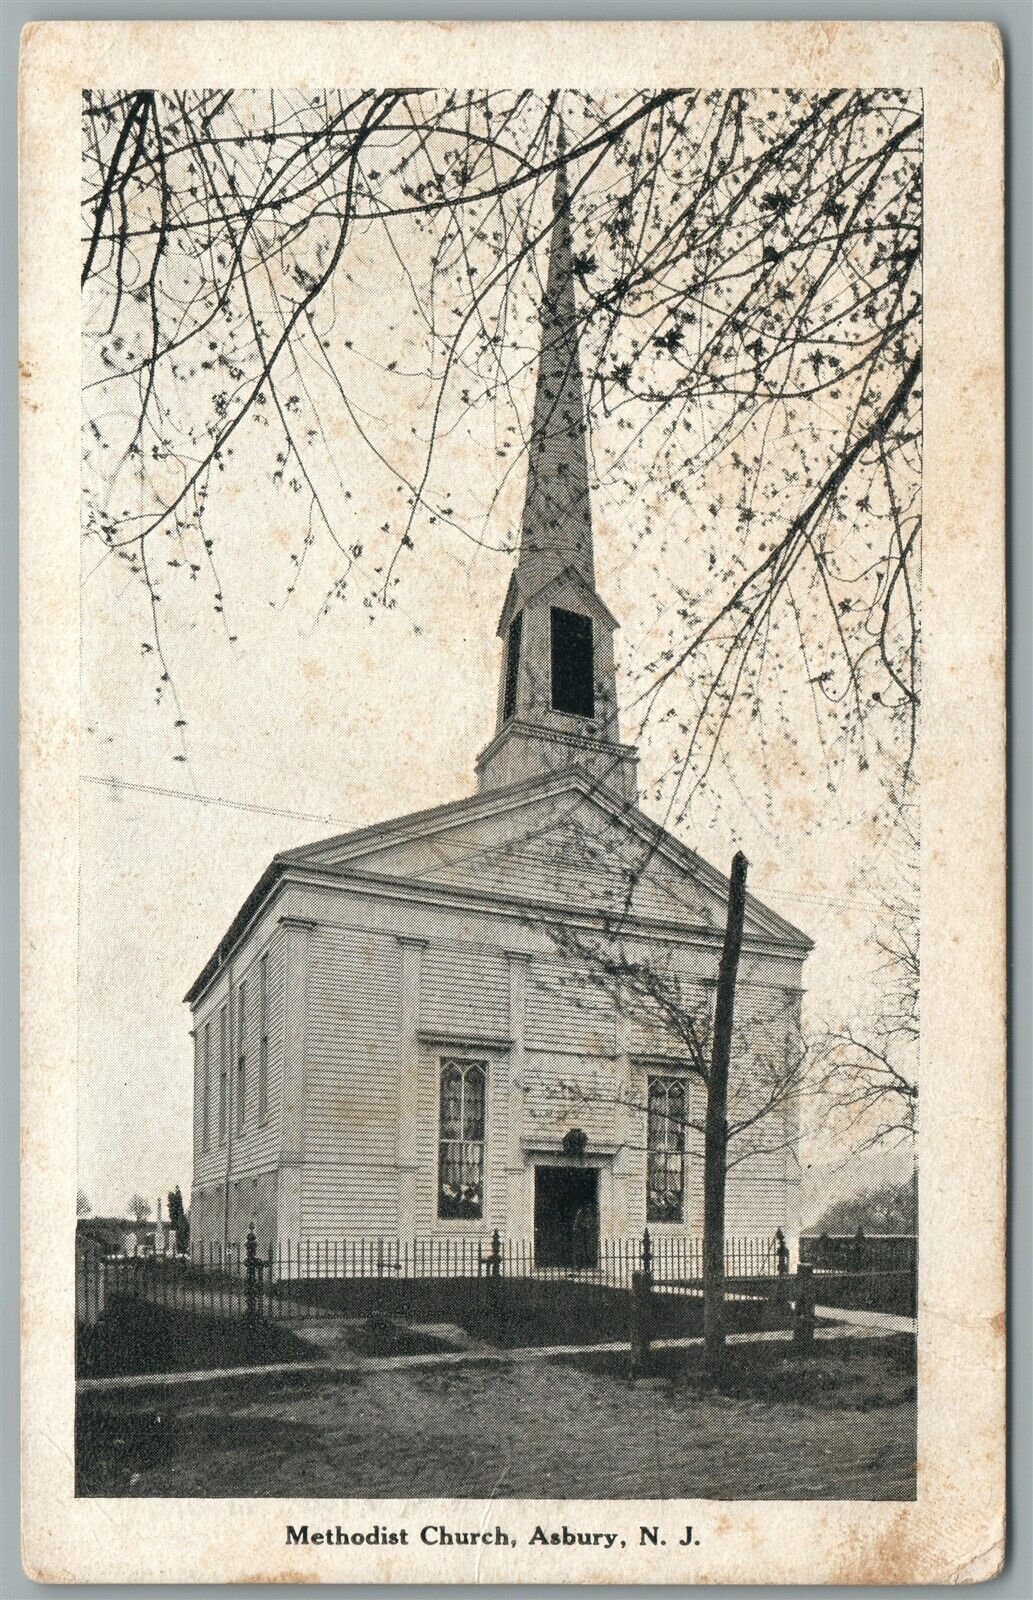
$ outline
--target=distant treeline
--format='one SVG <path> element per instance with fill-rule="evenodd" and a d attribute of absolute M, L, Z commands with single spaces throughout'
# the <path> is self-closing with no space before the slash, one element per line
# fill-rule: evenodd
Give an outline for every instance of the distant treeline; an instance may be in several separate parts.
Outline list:
<path fill-rule="evenodd" d="M 835 1201 L 824 1210 L 816 1221 L 805 1230 L 808 1234 L 852 1235 L 860 1229 L 867 1234 L 911 1234 L 917 1231 L 917 1176 L 900 1183 L 888 1183 L 859 1192 L 852 1196 Z"/>

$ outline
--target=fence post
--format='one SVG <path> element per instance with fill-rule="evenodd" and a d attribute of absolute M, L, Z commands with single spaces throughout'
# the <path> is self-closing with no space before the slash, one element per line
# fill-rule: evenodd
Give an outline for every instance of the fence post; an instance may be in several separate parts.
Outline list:
<path fill-rule="evenodd" d="M 642 1239 L 642 1269 L 632 1273 L 631 1311 L 631 1332 L 630 1345 L 632 1376 L 638 1376 L 648 1369 L 650 1358 L 652 1314 L 653 1253 L 652 1241 L 647 1228 Z"/>
<path fill-rule="evenodd" d="M 797 1269 L 797 1291 L 794 1326 L 794 1344 L 801 1350 L 808 1350 L 813 1347 L 815 1324 L 815 1292 L 813 1276 L 813 1266 L 802 1262 Z"/>
<path fill-rule="evenodd" d="M 247 1319 L 253 1323 L 256 1316 L 257 1297 L 256 1293 L 257 1277 L 257 1242 L 253 1223 L 251 1224 L 246 1237 L 245 1251 L 246 1271 L 246 1286 L 245 1291 Z"/>
<path fill-rule="evenodd" d="M 782 1230 L 779 1226 L 774 1236 L 776 1274 L 771 1293 L 770 1301 L 776 1320 L 790 1301 L 789 1268 L 790 1253 Z"/>
<path fill-rule="evenodd" d="M 493 1230 L 489 1253 L 486 1258 L 488 1282 L 488 1304 L 493 1318 L 498 1318 L 501 1313 L 502 1303 L 501 1273 L 502 1265 L 502 1249 L 499 1229 Z"/>

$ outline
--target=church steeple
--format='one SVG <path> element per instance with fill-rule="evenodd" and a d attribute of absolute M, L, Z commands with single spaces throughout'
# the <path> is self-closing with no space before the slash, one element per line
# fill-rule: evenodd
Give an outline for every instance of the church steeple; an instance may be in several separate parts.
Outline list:
<path fill-rule="evenodd" d="M 587 426 L 578 344 L 569 193 L 565 162 L 556 169 L 547 282 L 541 306 L 540 352 L 517 567 L 511 579 L 498 630 L 505 645 L 496 734 L 476 763 L 481 790 L 520 781 L 547 771 L 576 766 L 629 801 L 636 801 L 635 750 L 620 744 L 612 636 L 618 624 L 596 591 L 588 471 Z M 566 153 L 561 127 L 556 154 Z"/>
<path fill-rule="evenodd" d="M 564 164 L 556 171 L 548 276 L 540 313 L 541 339 L 532 431 L 528 452 L 528 473 L 517 571 L 528 587 L 536 587 L 572 564 L 593 588 L 595 581 L 587 460 L 587 431 L 578 344 L 568 181 Z M 556 154 L 565 154 L 565 143 L 561 127 Z"/>

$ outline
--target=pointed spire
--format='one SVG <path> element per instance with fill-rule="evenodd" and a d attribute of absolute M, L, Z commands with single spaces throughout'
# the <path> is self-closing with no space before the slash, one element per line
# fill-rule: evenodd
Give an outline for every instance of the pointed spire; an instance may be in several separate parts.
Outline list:
<path fill-rule="evenodd" d="M 637 802 L 636 751 L 620 742 L 613 632 L 619 625 L 596 591 L 589 492 L 585 406 L 578 352 L 577 313 L 563 126 L 559 129 L 548 274 L 541 310 L 541 344 L 518 563 L 508 589 L 499 626 L 506 652 L 499 686 L 497 733 L 477 758 L 478 785 L 483 792 L 563 769 L 577 768 L 630 802 Z"/>
<path fill-rule="evenodd" d="M 594 587 L 594 566 L 588 478 L 586 420 L 579 359 L 568 184 L 565 163 L 556 168 L 548 277 L 541 309 L 541 342 L 518 570 L 532 590 L 573 564 Z M 561 121 L 557 141 L 557 156 L 565 155 L 566 143 Z"/>

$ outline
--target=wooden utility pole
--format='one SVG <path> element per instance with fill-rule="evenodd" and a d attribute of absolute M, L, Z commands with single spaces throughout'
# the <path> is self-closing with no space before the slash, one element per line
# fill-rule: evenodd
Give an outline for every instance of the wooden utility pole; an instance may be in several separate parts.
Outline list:
<path fill-rule="evenodd" d="M 704 1227 L 703 1250 L 705 1355 L 708 1366 L 720 1363 L 725 1345 L 724 1303 L 725 1199 L 727 1150 L 727 1102 L 736 981 L 741 948 L 745 908 L 747 860 L 741 850 L 733 856 L 724 940 L 719 969 L 715 1006 L 704 1137 Z"/>

